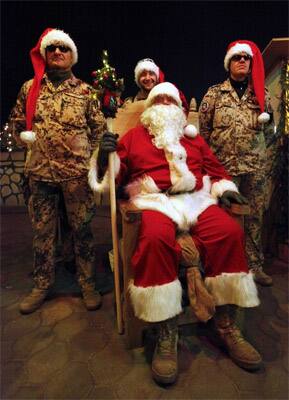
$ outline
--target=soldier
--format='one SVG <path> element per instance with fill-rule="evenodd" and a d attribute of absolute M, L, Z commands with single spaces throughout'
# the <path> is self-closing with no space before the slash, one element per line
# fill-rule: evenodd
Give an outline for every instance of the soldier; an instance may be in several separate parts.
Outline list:
<path fill-rule="evenodd" d="M 145 100 L 147 98 L 150 91 L 156 84 L 164 81 L 164 75 L 163 73 L 153 60 L 149 58 L 145 58 L 138 61 L 134 71 L 135 82 L 139 89 L 136 96 L 127 98 L 126 101 L 132 102 L 141 100 Z"/>
<path fill-rule="evenodd" d="M 261 234 L 262 221 L 265 204 L 266 158 L 266 126 L 268 131 L 268 123 L 273 121 L 268 91 L 264 87 L 264 69 L 262 56 L 256 44 L 250 41 L 240 40 L 230 43 L 224 61 L 225 68 L 229 73 L 229 78 L 222 83 L 209 88 L 200 105 L 199 116 L 200 132 L 248 200 L 251 210 L 251 214 L 245 218 L 246 245 L 246 251 L 249 263 L 249 267 L 254 274 L 255 281 L 263 286 L 272 286 L 272 278 L 263 271 L 264 256 L 262 251 Z"/>
<path fill-rule="evenodd" d="M 165 76 L 162 70 L 157 66 L 153 60 L 149 58 L 145 58 L 138 61 L 134 71 L 135 81 L 139 89 L 139 90 L 135 97 L 129 97 L 125 100 L 125 104 L 132 102 L 143 100 L 146 100 L 151 90 L 159 83 L 163 83 L 165 80 Z M 184 109 L 188 114 L 189 107 L 185 97 L 183 93 L 179 91 L 181 97 L 182 103 Z"/>
<path fill-rule="evenodd" d="M 187 123 L 178 90 L 168 81 L 154 87 L 147 98 L 140 125 L 130 130 L 117 142 L 115 135 L 111 133 L 104 134 L 101 140 L 96 162 L 92 160 L 89 176 L 89 182 L 94 191 L 106 190 L 108 186 L 107 160 L 109 152 L 117 151 L 115 162 L 117 181 L 125 186 L 126 191 L 133 205 L 143 210 L 139 238 L 131 262 L 134 277 L 128 286 L 135 315 L 142 320 L 158 325 L 158 339 L 152 363 L 152 373 L 155 380 L 161 383 L 172 383 L 176 380 L 178 372 L 177 351 L 178 338 L 177 319 L 182 310 L 181 302 L 182 291 L 178 275 L 178 265 L 180 260 L 181 250 L 176 240 L 176 229 L 190 233 L 201 255 L 205 273 L 205 285 L 213 297 L 216 308 L 213 325 L 217 335 L 228 351 L 232 360 L 241 367 L 250 370 L 255 370 L 261 367 L 261 356 L 242 336 L 236 325 L 236 312 L 238 307 L 253 307 L 259 304 L 256 286 L 252 275 L 248 270 L 243 244 L 244 234 L 238 223 L 217 205 L 218 201 L 244 203 L 243 198 L 223 167 L 213 154 L 203 138 Z"/>
<path fill-rule="evenodd" d="M 30 54 L 35 74 L 34 79 L 25 82 L 21 89 L 15 106 L 11 112 L 9 126 L 15 138 L 20 146 L 25 146 L 29 149 L 24 172 L 29 181 L 29 191 L 28 208 L 33 228 L 34 268 L 33 274 L 35 286 L 30 294 L 21 301 L 20 306 L 21 313 L 30 313 L 39 308 L 47 296 L 55 276 L 55 261 L 56 239 L 59 199 L 63 197 L 70 227 L 73 233 L 74 249 L 78 279 L 82 292 L 84 304 L 89 311 L 99 308 L 101 304 L 101 296 L 95 289 L 93 273 L 94 257 L 94 246 L 91 225 L 95 207 L 93 194 L 88 185 L 87 178 L 88 163 L 92 152 L 95 148 L 106 126 L 105 120 L 98 107 L 94 91 L 89 85 L 78 79 L 72 74 L 71 67 L 77 62 L 78 54 L 75 44 L 68 34 L 60 30 L 48 28 L 41 36 L 36 46 L 31 50 Z"/>

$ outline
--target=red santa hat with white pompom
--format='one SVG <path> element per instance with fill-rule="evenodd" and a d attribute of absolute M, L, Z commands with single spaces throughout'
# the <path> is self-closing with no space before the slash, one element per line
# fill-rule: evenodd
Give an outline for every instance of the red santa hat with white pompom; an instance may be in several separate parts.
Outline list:
<path fill-rule="evenodd" d="M 46 47 L 54 43 L 66 45 L 72 51 L 72 66 L 78 61 L 78 52 L 75 44 L 68 34 L 61 30 L 51 28 L 47 28 L 40 37 L 35 47 L 30 52 L 30 56 L 35 74 L 32 85 L 29 91 L 26 102 L 26 131 L 20 132 L 20 137 L 24 143 L 30 144 L 34 142 L 36 138 L 36 134 L 32 130 L 32 123 L 35 112 L 37 100 L 39 95 L 42 79 L 45 71 L 46 63 Z"/>
<path fill-rule="evenodd" d="M 176 102 L 178 107 L 182 108 L 185 113 L 187 112 L 183 109 L 183 107 L 182 100 L 180 94 L 180 92 L 175 85 L 169 82 L 164 82 L 155 86 L 150 92 L 147 99 L 146 100 L 145 107 L 148 108 L 152 103 L 154 98 L 158 96 L 158 95 L 162 95 L 165 94 L 173 98 Z M 193 124 L 189 124 L 184 127 L 184 135 L 185 135 L 192 138 L 196 137 L 198 133 L 196 128 Z"/>
<path fill-rule="evenodd" d="M 270 117 L 268 113 L 264 112 L 265 98 L 265 76 L 264 65 L 262 55 L 258 47 L 254 42 L 245 40 L 238 40 L 229 44 L 226 55 L 224 59 L 224 66 L 227 71 L 229 71 L 230 61 L 233 56 L 244 52 L 252 57 L 251 71 L 251 75 L 254 91 L 261 110 L 261 114 L 259 115 L 258 120 L 261 123 L 265 123 L 269 121 Z"/>

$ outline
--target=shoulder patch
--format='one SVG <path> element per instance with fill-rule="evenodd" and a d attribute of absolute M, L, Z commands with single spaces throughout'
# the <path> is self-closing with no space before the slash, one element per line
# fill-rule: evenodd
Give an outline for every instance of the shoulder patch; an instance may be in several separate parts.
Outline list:
<path fill-rule="evenodd" d="M 200 111 L 202 112 L 206 112 L 209 108 L 209 103 L 207 101 L 203 101 L 200 106 Z"/>

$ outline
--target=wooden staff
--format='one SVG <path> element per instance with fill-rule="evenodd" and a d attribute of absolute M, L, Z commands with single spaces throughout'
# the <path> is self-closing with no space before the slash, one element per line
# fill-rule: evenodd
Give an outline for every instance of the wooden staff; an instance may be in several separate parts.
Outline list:
<path fill-rule="evenodd" d="M 113 270 L 114 276 L 115 298 L 116 303 L 117 323 L 118 333 L 122 334 L 123 332 L 122 307 L 121 306 L 120 283 L 119 272 L 119 258 L 118 243 L 117 220 L 116 201 L 115 186 L 115 182 L 114 163 L 115 153 L 109 153 L 109 179 L 110 197 L 111 219 L 112 236 L 113 248 Z M 112 118 L 107 118 L 107 123 L 108 129 L 111 133 L 113 130 L 113 122 Z"/>

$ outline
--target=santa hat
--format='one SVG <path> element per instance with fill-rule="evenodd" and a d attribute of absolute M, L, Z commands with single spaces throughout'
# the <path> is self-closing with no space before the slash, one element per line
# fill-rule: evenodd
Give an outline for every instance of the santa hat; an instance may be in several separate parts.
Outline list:
<path fill-rule="evenodd" d="M 269 121 L 270 117 L 268 113 L 264 112 L 265 96 L 265 76 L 264 65 L 262 55 L 257 45 L 253 42 L 245 40 L 239 40 L 233 42 L 229 44 L 226 55 L 224 59 L 224 67 L 228 72 L 231 58 L 235 55 L 245 52 L 252 57 L 251 72 L 252 81 L 255 94 L 261 110 L 261 114 L 259 115 L 258 120 L 261 124 Z"/>
<path fill-rule="evenodd" d="M 181 97 L 181 93 L 175 85 L 169 82 L 162 82 L 164 83 L 157 84 L 150 92 L 146 100 L 145 104 L 145 108 L 147 108 L 151 106 L 155 97 L 159 95 L 167 95 L 173 98 L 176 102 L 178 107 L 182 108 L 183 110 L 183 105 Z M 197 134 L 197 130 L 195 126 L 191 124 L 190 124 L 185 127 L 184 134 L 187 136 L 191 137 L 195 137 Z"/>
<path fill-rule="evenodd" d="M 40 37 L 35 47 L 30 52 L 30 56 L 35 74 L 32 85 L 29 91 L 26 102 L 26 131 L 21 132 L 20 136 L 23 141 L 27 143 L 31 143 L 35 141 L 36 136 L 34 132 L 31 131 L 32 127 L 32 121 L 35 113 L 36 105 L 39 94 L 42 79 L 45 71 L 46 61 L 46 55 L 45 51 L 47 46 L 56 43 L 65 45 L 71 49 L 72 53 L 72 59 L 73 65 L 77 62 L 78 56 L 77 49 L 73 41 L 68 34 L 59 29 L 47 28 Z"/>
<path fill-rule="evenodd" d="M 155 63 L 152 59 L 148 58 L 146 58 L 139 61 L 138 62 L 136 66 L 134 71 L 136 84 L 140 87 L 139 81 L 139 77 L 141 73 L 145 70 L 153 72 L 156 76 L 159 83 L 165 82 L 164 81 L 164 74 L 161 70 Z"/>

